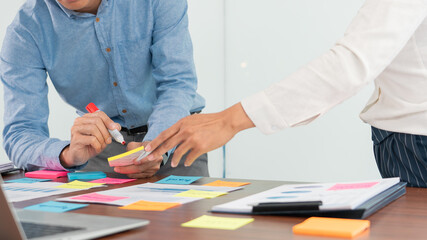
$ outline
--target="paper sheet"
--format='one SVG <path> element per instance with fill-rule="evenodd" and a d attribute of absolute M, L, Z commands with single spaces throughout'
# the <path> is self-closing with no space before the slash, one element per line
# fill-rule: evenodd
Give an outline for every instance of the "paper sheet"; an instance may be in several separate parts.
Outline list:
<path fill-rule="evenodd" d="M 128 198 L 114 201 L 89 201 L 92 203 L 97 203 L 120 206 L 128 205 L 142 200 L 154 202 L 166 202 L 179 203 L 183 204 L 196 201 L 204 198 L 177 197 L 173 196 L 177 194 L 193 189 L 202 191 L 223 192 L 229 192 L 241 189 L 243 187 L 214 187 L 194 185 L 176 185 L 168 184 L 146 183 L 132 186 L 97 192 L 99 194 L 121 197 L 126 197 Z M 75 197 L 70 197 L 55 199 L 60 201 L 81 202 L 87 202 L 83 200 L 73 199 Z"/>
<path fill-rule="evenodd" d="M 58 188 L 56 187 L 62 185 L 65 183 L 55 182 L 38 182 L 34 183 L 7 183 L 3 185 L 3 189 L 9 202 L 17 202 L 22 201 L 55 195 L 68 193 L 77 191 L 81 191 L 78 189 L 74 189 Z"/>

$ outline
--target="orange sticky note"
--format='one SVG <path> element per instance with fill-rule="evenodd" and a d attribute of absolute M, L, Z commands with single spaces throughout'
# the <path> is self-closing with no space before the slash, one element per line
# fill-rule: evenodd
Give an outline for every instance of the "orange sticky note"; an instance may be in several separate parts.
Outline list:
<path fill-rule="evenodd" d="M 370 220 L 343 219 L 339 218 L 312 217 L 299 224 L 298 224 L 293 227 L 293 233 L 296 234 L 312 235 L 321 236 L 333 237 L 352 238 L 360 234 L 366 230 L 370 228 Z"/>
<path fill-rule="evenodd" d="M 160 202 L 155 202 L 145 201 L 141 200 L 141 201 L 136 202 L 129 205 L 123 206 L 125 207 L 120 207 L 120 209 L 133 210 L 155 211 L 162 211 L 181 205 L 180 203 Z"/>
<path fill-rule="evenodd" d="M 238 187 L 250 184 L 249 182 L 233 182 L 217 180 L 217 181 L 212 182 L 207 184 L 204 184 L 204 186 L 209 186 L 226 187 Z"/>

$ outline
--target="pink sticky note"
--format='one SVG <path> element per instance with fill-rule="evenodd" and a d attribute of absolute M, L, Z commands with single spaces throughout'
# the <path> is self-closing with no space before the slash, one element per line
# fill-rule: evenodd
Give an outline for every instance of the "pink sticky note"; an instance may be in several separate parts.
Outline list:
<path fill-rule="evenodd" d="M 114 196 L 104 195 L 96 193 L 89 193 L 91 194 L 86 194 L 78 196 L 71 198 L 71 199 L 75 200 L 79 200 L 91 202 L 110 202 L 114 201 L 128 198 L 129 197 L 124 197 Z"/>
<path fill-rule="evenodd" d="M 97 183 L 114 184 L 121 184 L 134 181 L 137 179 L 125 179 L 111 178 L 107 177 L 105 178 L 99 179 L 91 181 L 89 182 L 93 183 Z"/>
<path fill-rule="evenodd" d="M 356 189 L 360 189 L 369 188 L 379 183 L 377 182 L 369 182 L 365 183 L 355 183 L 341 184 L 337 184 L 328 189 L 328 191 L 337 190 L 343 190 Z"/>
<path fill-rule="evenodd" d="M 41 170 L 39 171 L 34 171 L 25 173 L 25 176 L 29 178 L 49 179 L 55 179 L 61 177 L 66 177 L 68 172 L 69 171 L 55 171 L 45 170 Z"/>

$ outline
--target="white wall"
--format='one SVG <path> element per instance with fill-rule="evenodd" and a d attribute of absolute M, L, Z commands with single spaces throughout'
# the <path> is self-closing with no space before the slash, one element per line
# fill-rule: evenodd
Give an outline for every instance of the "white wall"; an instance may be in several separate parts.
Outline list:
<path fill-rule="evenodd" d="M 234 0 L 226 2 L 226 105 L 229 106 L 283 78 L 332 47 L 335 41 L 340 37 L 364 0 L 263 0 Z M 358 115 L 371 93 L 372 85 L 356 96 L 309 125 L 285 130 L 270 136 L 265 136 L 255 129 L 238 134 L 227 146 L 226 165 L 226 177 L 310 181 L 359 180 L 379 177 L 374 160 L 370 138 L 370 128 L 359 119 Z"/>

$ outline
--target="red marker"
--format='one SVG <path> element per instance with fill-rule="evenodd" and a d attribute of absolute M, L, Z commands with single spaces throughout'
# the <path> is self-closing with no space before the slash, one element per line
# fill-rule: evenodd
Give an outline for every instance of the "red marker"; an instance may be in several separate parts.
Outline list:
<path fill-rule="evenodd" d="M 117 129 L 111 130 L 107 128 L 110 134 L 115 140 L 123 145 L 127 144 L 126 143 L 123 136 Z M 94 103 L 90 103 L 86 106 L 86 110 L 90 113 L 93 113 L 99 111 L 100 111 Z"/>

